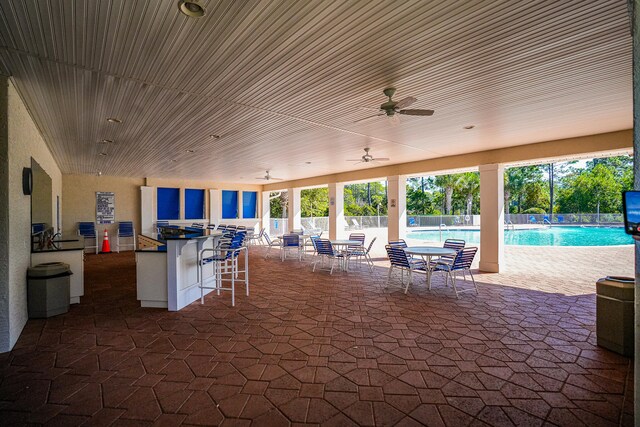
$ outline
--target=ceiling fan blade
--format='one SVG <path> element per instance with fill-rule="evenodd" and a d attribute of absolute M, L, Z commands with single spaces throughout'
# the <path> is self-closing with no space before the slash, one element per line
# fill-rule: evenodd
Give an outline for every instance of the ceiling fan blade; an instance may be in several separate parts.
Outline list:
<path fill-rule="evenodd" d="M 283 178 L 270 177 L 270 180 L 283 180 Z"/>
<path fill-rule="evenodd" d="M 352 123 L 356 123 L 366 121 L 377 117 L 382 116 L 386 113 L 382 112 L 381 113 L 361 119 L 355 121 Z"/>
<path fill-rule="evenodd" d="M 387 158 L 375 158 L 372 160 L 377 161 L 388 161 L 391 159 Z"/>
<path fill-rule="evenodd" d="M 413 109 L 409 109 L 407 110 L 401 110 L 398 112 L 399 114 L 417 116 L 431 116 L 434 114 L 434 110 Z"/>
<path fill-rule="evenodd" d="M 362 159 L 348 159 L 345 161 L 354 162 L 362 162 Z"/>
<path fill-rule="evenodd" d="M 395 109 L 403 109 L 409 106 L 418 100 L 414 97 L 407 97 L 397 102 L 395 106 Z"/>

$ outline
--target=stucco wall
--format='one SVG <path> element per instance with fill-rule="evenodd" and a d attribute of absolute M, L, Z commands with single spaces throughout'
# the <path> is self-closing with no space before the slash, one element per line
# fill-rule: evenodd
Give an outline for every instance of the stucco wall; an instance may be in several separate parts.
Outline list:
<path fill-rule="evenodd" d="M 62 211 L 62 228 L 64 234 L 76 234 L 77 222 L 88 221 L 96 222 L 96 192 L 115 192 L 115 219 L 116 223 L 107 225 L 97 225 L 100 236 L 107 228 L 112 244 L 112 250 L 116 250 L 114 246 L 117 226 L 117 221 L 133 221 L 137 233 L 140 229 L 140 186 L 144 185 L 144 178 L 133 178 L 90 175 L 64 175 L 62 179 L 64 196 Z"/>
<path fill-rule="evenodd" d="M 0 283 L 0 286 L 8 286 L 8 308 L 0 306 L 0 316 L 3 322 L 8 319 L 8 335 L 5 328 L 0 327 L 0 351 L 9 351 L 17 340 L 28 318 L 27 305 L 26 271 L 30 264 L 31 202 L 30 196 L 22 195 L 22 171 L 24 167 L 31 167 L 31 158 L 34 158 L 52 179 L 52 201 L 53 223 L 56 223 L 56 196 L 62 196 L 62 178 L 60 170 L 30 115 L 11 81 L 3 77 L 0 84 L 7 85 L 8 124 L 8 214 L 9 222 L 8 239 L 10 246 L 8 257 L 8 284 Z"/>

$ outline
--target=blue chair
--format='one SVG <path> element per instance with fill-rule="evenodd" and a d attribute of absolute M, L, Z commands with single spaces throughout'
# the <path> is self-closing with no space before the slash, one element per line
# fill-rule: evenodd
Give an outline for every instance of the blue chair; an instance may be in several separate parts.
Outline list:
<path fill-rule="evenodd" d="M 538 222 L 537 221 L 536 219 L 532 214 L 529 218 L 529 222 L 534 224 Z"/>
<path fill-rule="evenodd" d="M 417 226 L 418 224 L 417 225 L 416 221 L 414 217 L 409 217 L 408 222 L 409 222 L 409 226 L 414 227 L 412 226 Z"/>
<path fill-rule="evenodd" d="M 445 284 L 447 284 L 447 278 L 449 278 L 452 286 L 456 294 L 456 297 L 459 298 L 459 293 L 473 291 L 478 292 L 477 286 L 471 270 L 471 265 L 478 249 L 477 247 L 467 247 L 458 252 L 452 264 L 439 264 L 435 266 L 434 271 L 440 271 L 445 273 Z M 457 272 L 460 271 L 463 273 L 463 278 L 466 282 L 466 272 L 469 272 L 473 285 L 473 289 L 458 290 L 456 284 Z"/>
<path fill-rule="evenodd" d="M 335 266 L 335 261 L 338 260 L 342 264 L 347 271 L 348 269 L 348 262 L 350 255 L 348 252 L 341 252 L 335 251 L 331 243 L 328 239 L 323 239 L 319 238 L 315 240 L 315 246 L 320 259 L 316 259 L 314 262 L 312 271 L 315 272 L 316 266 L 318 262 L 321 262 L 321 269 L 325 269 L 324 268 L 325 259 L 331 259 L 331 265 L 329 270 L 331 275 L 333 271 Z"/>
<path fill-rule="evenodd" d="M 406 248 L 407 246 L 407 244 L 405 240 L 403 239 L 397 239 L 399 240 L 389 241 L 388 244 L 390 246 L 401 248 Z"/>
<path fill-rule="evenodd" d="M 221 241 L 219 246 L 215 248 L 206 248 L 201 250 L 198 254 L 197 265 L 198 263 L 197 277 L 198 285 L 201 290 L 201 304 L 204 304 L 204 290 L 209 289 L 216 290 L 218 296 L 222 290 L 231 290 L 232 299 L 232 306 L 235 306 L 235 281 L 244 281 L 246 294 L 249 297 L 249 285 L 248 254 L 247 247 L 243 245 L 245 233 L 236 233 L 229 241 Z M 204 267 L 211 264 L 213 267 L 213 274 L 205 278 Z M 241 253 L 244 253 L 245 260 L 243 269 L 239 268 L 238 258 Z M 226 282 L 231 282 L 229 287 L 222 286 Z M 243 278 L 239 278 L 239 274 L 243 274 Z M 210 256 L 205 256 L 209 253 L 213 254 Z"/>
<path fill-rule="evenodd" d="M 204 228 L 204 224 L 200 223 L 192 223 L 191 228 L 205 229 Z"/>
<path fill-rule="evenodd" d="M 116 252 L 119 253 L 121 246 L 131 246 L 134 251 L 136 248 L 136 236 L 134 227 L 133 222 L 129 221 L 122 221 L 118 223 L 118 228 L 116 238 Z M 130 238 L 132 239 L 131 243 L 127 244 L 121 244 L 120 238 Z"/>
<path fill-rule="evenodd" d="M 398 246 L 386 245 L 385 248 L 391 264 L 388 274 L 387 281 L 385 287 L 388 287 L 390 282 L 392 273 L 394 269 L 400 269 L 401 277 L 401 284 L 404 284 L 404 273 L 407 272 L 408 276 L 408 280 L 404 292 L 406 295 L 409 285 L 413 283 L 413 273 L 418 272 L 427 273 L 427 267 L 424 261 L 420 260 L 415 260 L 411 258 L 404 252 L 403 248 Z"/>
<path fill-rule="evenodd" d="M 44 223 L 33 223 L 32 226 L 32 234 L 36 234 L 41 233 L 46 230 L 46 224 Z"/>
<path fill-rule="evenodd" d="M 284 234 L 282 240 L 281 260 L 284 261 L 286 258 L 287 252 L 291 252 L 294 251 L 297 255 L 298 260 L 301 260 L 302 253 L 301 248 L 299 234 Z"/>
<path fill-rule="evenodd" d="M 356 257 L 360 259 L 364 258 L 368 265 L 371 272 L 373 271 L 374 264 L 370 256 L 370 252 L 375 241 L 376 241 L 377 237 L 374 237 L 371 241 L 368 247 L 365 250 L 364 246 L 352 251 L 348 251 L 351 257 Z"/>
<path fill-rule="evenodd" d="M 95 252 L 97 255 L 98 251 L 98 241 L 96 231 L 95 222 L 78 222 L 78 226 L 77 231 L 78 235 L 84 237 L 85 243 L 85 249 L 95 248 Z M 94 245 L 87 246 L 87 239 L 94 239 Z"/>
<path fill-rule="evenodd" d="M 562 215 L 558 215 L 557 218 L 558 223 L 563 223 L 564 221 L 564 216 Z"/>
<path fill-rule="evenodd" d="M 456 254 L 465 247 L 466 243 L 464 240 L 458 239 L 446 239 L 443 245 L 443 248 L 456 250 Z M 433 260 L 430 264 L 432 268 L 437 264 L 441 264 L 443 263 L 448 264 L 452 264 L 454 260 L 456 255 L 445 255 Z"/>

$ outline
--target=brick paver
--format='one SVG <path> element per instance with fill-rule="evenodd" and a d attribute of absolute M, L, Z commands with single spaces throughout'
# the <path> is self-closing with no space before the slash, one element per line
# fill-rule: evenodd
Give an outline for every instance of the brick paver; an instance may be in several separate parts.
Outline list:
<path fill-rule="evenodd" d="M 613 263 L 598 261 L 604 252 L 558 251 L 541 261 L 539 248 L 508 252 L 509 268 L 504 274 L 476 274 L 480 294 L 463 294 L 458 301 L 438 276 L 429 292 L 420 276 L 407 295 L 395 287 L 385 289 L 386 262 L 379 260 L 373 274 L 366 270 L 334 274 L 311 272 L 308 264 L 290 260 L 262 259 L 263 248 L 251 248 L 251 297 L 238 293 L 236 306 L 231 308 L 229 295 L 207 296 L 205 306 L 196 302 L 178 313 L 140 308 L 135 298 L 135 267 L 133 254 L 87 255 L 85 297 L 66 314 L 45 320 L 30 320 L 13 351 L 0 355 L 0 407 L 2 424 L 187 424 L 276 426 L 303 423 L 314 425 L 568 425 L 632 425 L 632 361 L 596 346 L 594 278 L 606 273 L 631 274 L 624 264 L 632 252 L 631 247 L 618 253 L 620 270 L 608 271 Z"/>

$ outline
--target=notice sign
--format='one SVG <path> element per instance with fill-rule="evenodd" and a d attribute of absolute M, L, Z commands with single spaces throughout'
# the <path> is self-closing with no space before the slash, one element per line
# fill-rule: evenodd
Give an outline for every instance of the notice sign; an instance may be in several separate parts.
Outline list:
<path fill-rule="evenodd" d="M 109 224 L 114 223 L 115 219 L 115 194 L 112 192 L 96 192 L 96 218 L 98 224 Z"/>

